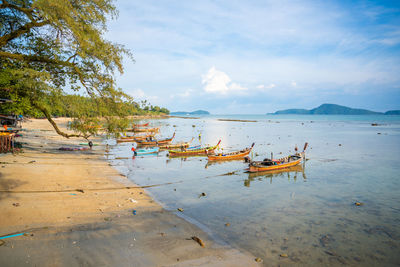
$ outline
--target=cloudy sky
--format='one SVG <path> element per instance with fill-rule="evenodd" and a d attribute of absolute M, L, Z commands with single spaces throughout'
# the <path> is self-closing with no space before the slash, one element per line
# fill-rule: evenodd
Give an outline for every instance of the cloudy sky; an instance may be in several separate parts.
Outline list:
<path fill-rule="evenodd" d="M 190 0 L 151 0 L 141 1 L 117 0 L 116 5 L 119 11 L 119 17 L 110 23 L 106 38 L 124 45 L 133 52 L 135 62 L 126 60 L 125 73 L 117 78 L 119 86 L 138 100 L 146 99 L 155 105 L 166 107 L 171 111 L 204 109 L 216 114 L 261 114 L 287 108 L 312 108 L 324 103 L 332 103 L 381 111 L 400 108 L 400 1 L 310 1 L 304 0 L 280 1 Z"/>

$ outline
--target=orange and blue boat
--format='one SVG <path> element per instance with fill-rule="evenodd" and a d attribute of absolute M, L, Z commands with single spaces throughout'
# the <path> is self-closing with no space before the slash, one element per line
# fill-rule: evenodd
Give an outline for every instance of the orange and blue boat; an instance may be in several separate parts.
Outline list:
<path fill-rule="evenodd" d="M 253 143 L 250 148 L 246 148 L 242 150 L 228 153 L 224 153 L 208 154 L 207 155 L 209 161 L 229 160 L 234 160 L 243 159 L 247 156 L 248 156 L 255 144 L 256 143 Z"/>
<path fill-rule="evenodd" d="M 303 152 L 298 152 L 293 155 L 290 155 L 286 157 L 278 159 L 265 159 L 262 161 L 250 161 L 248 171 L 251 172 L 263 172 L 267 171 L 278 170 L 288 168 L 295 166 L 299 164 L 304 160 L 305 156 L 305 150 L 307 147 L 308 143 L 305 143 L 304 147 Z"/>
<path fill-rule="evenodd" d="M 216 146 L 200 147 L 190 147 L 185 149 L 185 148 L 181 150 L 169 150 L 169 156 L 172 157 L 177 157 L 196 156 L 207 156 L 207 154 L 212 153 L 214 153 L 215 149 L 217 149 L 221 141 L 220 139 Z"/>

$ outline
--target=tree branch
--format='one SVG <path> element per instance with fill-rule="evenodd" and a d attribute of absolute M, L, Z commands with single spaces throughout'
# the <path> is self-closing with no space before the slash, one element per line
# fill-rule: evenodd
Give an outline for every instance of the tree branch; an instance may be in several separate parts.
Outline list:
<path fill-rule="evenodd" d="M 28 16 L 32 21 L 33 19 L 33 18 L 32 14 L 34 10 L 29 8 L 17 6 L 18 5 L 11 4 L 7 1 L 6 0 L 2 0 L 3 2 L 4 3 L 0 4 L 0 9 L 4 9 L 8 8 L 16 10 L 21 12 Z"/>
<path fill-rule="evenodd" d="M 68 67 L 73 69 L 79 77 L 79 79 L 81 83 L 85 88 L 89 95 L 93 96 L 92 90 L 89 87 L 81 70 L 75 64 L 68 61 L 56 60 L 42 56 L 32 55 L 17 54 L 1 51 L 0 52 L 0 57 L 22 61 L 31 62 L 38 62 L 57 65 L 62 66 Z M 101 91 L 97 90 L 100 94 L 101 95 L 103 96 Z"/>
<path fill-rule="evenodd" d="M 22 35 L 29 32 L 32 28 L 37 27 L 41 27 L 51 23 L 47 20 L 45 21 L 39 22 L 33 21 L 26 24 L 22 26 L 16 30 L 9 33 L 0 37 L 0 47 L 2 47 L 6 45 L 9 42 L 16 38 L 17 38 Z"/>
<path fill-rule="evenodd" d="M 37 103 L 32 103 L 32 105 L 41 111 L 45 116 L 49 122 L 50 122 L 57 133 L 58 134 L 62 136 L 67 138 L 74 137 L 82 137 L 86 139 L 87 139 L 91 136 L 90 135 L 72 134 L 68 134 L 60 130 L 58 126 L 51 116 L 47 109 L 36 104 Z"/>

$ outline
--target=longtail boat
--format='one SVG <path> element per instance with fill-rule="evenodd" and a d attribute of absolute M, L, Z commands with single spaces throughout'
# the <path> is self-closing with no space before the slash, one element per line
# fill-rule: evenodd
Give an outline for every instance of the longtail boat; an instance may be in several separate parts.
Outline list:
<path fill-rule="evenodd" d="M 145 123 L 143 124 L 136 124 L 132 125 L 135 127 L 133 128 L 140 127 L 146 127 L 150 124 L 149 123 Z"/>
<path fill-rule="evenodd" d="M 126 142 L 133 142 L 145 140 L 149 138 L 153 138 L 156 134 L 157 133 L 148 133 L 144 135 L 127 136 L 121 137 L 118 140 L 117 138 L 117 143 Z"/>
<path fill-rule="evenodd" d="M 275 160 L 273 159 L 265 159 L 262 161 L 251 161 L 249 165 L 248 171 L 251 172 L 262 172 L 266 171 L 277 170 L 291 167 L 297 165 L 301 163 L 305 156 L 305 150 L 308 144 L 309 143 L 305 143 L 304 147 L 303 152 L 297 152 L 293 155 L 290 155 L 286 157 Z"/>
<path fill-rule="evenodd" d="M 263 172 L 264 171 L 254 172 L 249 172 L 248 174 L 248 178 L 250 179 L 258 177 L 263 176 L 267 178 L 271 178 L 275 177 L 280 176 L 286 173 L 292 173 L 290 172 L 297 173 L 302 173 L 303 176 L 305 176 L 304 171 L 303 164 L 299 164 L 291 167 L 281 169 L 271 170 Z"/>
<path fill-rule="evenodd" d="M 139 133 L 153 132 L 155 133 L 159 131 L 159 127 L 151 128 L 142 128 L 134 127 L 132 128 L 126 129 L 126 132 L 141 132 Z"/>
<path fill-rule="evenodd" d="M 181 150 L 169 150 L 169 156 L 172 157 L 198 156 L 200 155 L 205 156 L 210 153 L 213 153 L 215 149 L 217 149 L 221 141 L 220 139 L 216 146 L 212 146 L 206 147 L 190 148 Z"/>
<path fill-rule="evenodd" d="M 158 130 L 161 128 L 157 127 L 154 127 L 156 128 L 134 128 L 129 130 L 132 130 L 134 132 L 152 132 L 156 133 L 160 131 Z"/>
<path fill-rule="evenodd" d="M 175 132 L 171 138 L 168 138 L 159 140 L 155 139 L 149 140 L 137 140 L 136 143 L 140 146 L 156 146 L 168 144 L 172 141 L 175 136 Z"/>
<path fill-rule="evenodd" d="M 249 154 L 254 146 L 255 143 L 254 142 L 250 148 L 246 148 L 242 150 L 229 153 L 223 153 L 211 154 L 207 154 L 208 159 L 209 161 L 226 160 L 233 160 L 242 159 L 248 155 L 250 155 Z"/>
<path fill-rule="evenodd" d="M 137 156 L 149 154 L 154 154 L 159 152 L 159 148 L 157 147 L 153 147 L 155 148 L 138 149 L 134 151 L 134 155 Z"/>
<path fill-rule="evenodd" d="M 168 149 L 177 148 L 181 148 L 181 150 L 185 148 L 189 148 L 190 143 L 192 142 L 194 138 L 192 138 L 192 140 L 188 142 L 180 142 L 173 144 L 171 144 L 159 145 L 160 149 Z"/>

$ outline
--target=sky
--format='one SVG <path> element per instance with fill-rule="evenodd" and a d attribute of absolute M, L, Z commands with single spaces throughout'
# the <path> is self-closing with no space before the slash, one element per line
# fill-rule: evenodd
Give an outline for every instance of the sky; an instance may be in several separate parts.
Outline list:
<path fill-rule="evenodd" d="M 280 1 L 196 0 L 152 0 L 140 1 L 118 0 L 114 3 L 119 11 L 119 17 L 109 23 L 106 39 L 123 45 L 133 53 L 134 61 L 124 60 L 125 72 L 117 77 L 117 85 L 137 100 L 147 99 L 151 104 L 167 108 L 171 111 L 191 111 L 201 109 L 217 114 L 263 114 L 289 108 L 313 108 L 325 103 L 331 103 L 377 111 L 400 109 L 400 1 L 310 1 L 304 0 Z"/>

